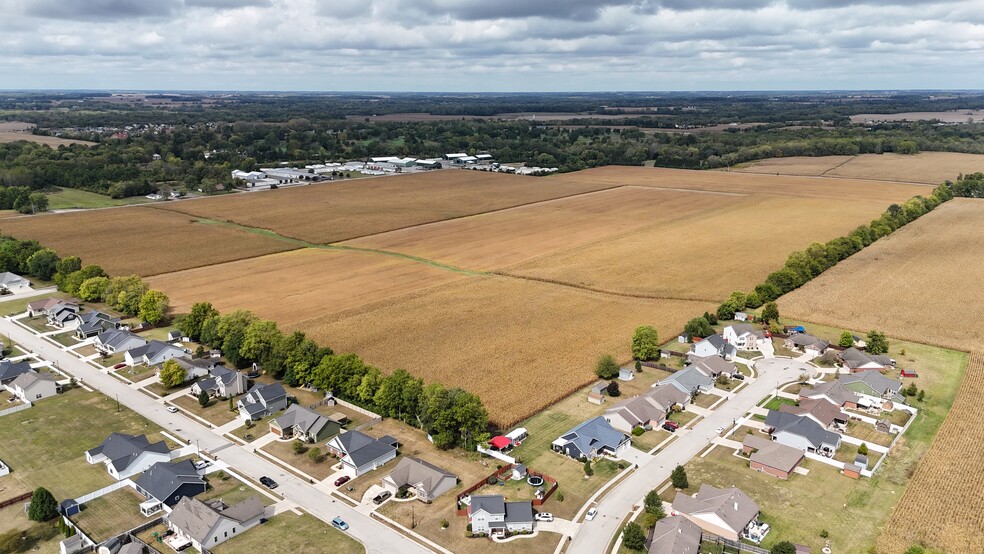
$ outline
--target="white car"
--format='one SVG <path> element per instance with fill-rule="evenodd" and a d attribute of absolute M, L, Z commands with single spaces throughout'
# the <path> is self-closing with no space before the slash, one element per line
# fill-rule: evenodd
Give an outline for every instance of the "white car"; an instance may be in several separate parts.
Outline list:
<path fill-rule="evenodd" d="M 552 513 L 542 512 L 535 515 L 535 520 L 545 522 L 552 522 L 554 520 Z"/>
<path fill-rule="evenodd" d="M 174 406 L 167 406 L 166 410 L 171 413 L 177 413 L 179 409 Z"/>
<path fill-rule="evenodd" d="M 192 463 L 196 469 L 201 470 L 206 468 L 211 465 L 211 462 L 210 462 L 206 460 L 196 460 Z"/>
<path fill-rule="evenodd" d="M 720 426 L 716 428 L 716 431 L 719 435 L 720 434 L 724 432 L 724 427 Z"/>
<path fill-rule="evenodd" d="M 592 508 L 587 511 L 587 512 L 585 516 L 585 521 L 589 521 L 593 520 L 596 516 L 598 512 L 596 508 Z"/>

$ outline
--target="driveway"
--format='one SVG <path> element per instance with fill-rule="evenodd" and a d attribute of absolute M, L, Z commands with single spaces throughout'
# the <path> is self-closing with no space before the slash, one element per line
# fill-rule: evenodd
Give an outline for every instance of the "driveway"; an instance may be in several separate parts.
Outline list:
<path fill-rule="evenodd" d="M 641 465 L 652 460 L 653 457 L 647 453 L 640 450 L 630 445 L 620 457 L 619 459 L 623 460 L 631 464 Z"/>

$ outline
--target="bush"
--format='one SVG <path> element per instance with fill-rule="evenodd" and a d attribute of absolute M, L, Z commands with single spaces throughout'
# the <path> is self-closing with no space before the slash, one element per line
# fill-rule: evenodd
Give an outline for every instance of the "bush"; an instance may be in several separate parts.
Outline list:
<path fill-rule="evenodd" d="M 645 431 L 646 430 L 642 427 L 637 426 L 632 429 L 632 435 L 637 436 L 641 436 Z"/>
<path fill-rule="evenodd" d="M 210 396 L 206 391 L 202 391 L 198 396 L 197 400 L 198 400 L 199 405 L 203 408 L 207 407 L 210 401 Z"/>
<path fill-rule="evenodd" d="M 857 452 L 858 450 L 858 454 L 865 456 L 867 455 L 869 451 L 867 446 L 864 442 L 858 446 Z"/>
<path fill-rule="evenodd" d="M 48 521 L 56 516 L 58 506 L 57 502 L 51 493 L 43 487 L 39 487 L 33 492 L 28 512 L 28 516 L 30 520 L 39 522 Z"/>
<path fill-rule="evenodd" d="M 635 363 L 635 370 L 638 372 L 642 372 L 642 366 L 641 362 L 637 360 Z"/>
<path fill-rule="evenodd" d="M 623 545 L 630 550 L 642 551 L 645 547 L 645 543 L 646 537 L 641 528 L 640 525 L 634 522 L 630 522 L 625 527 L 622 533 Z"/>
<path fill-rule="evenodd" d="M 564 496 L 563 492 L 558 491 L 555 496 L 555 499 L 559 502 L 563 502 L 564 500 Z"/>
<path fill-rule="evenodd" d="M 770 553 L 773 554 L 796 554 L 796 548 L 794 544 L 788 541 L 783 541 L 776 544 L 771 548 Z"/>
<path fill-rule="evenodd" d="M 920 389 L 917 396 L 917 400 L 920 402 L 923 402 L 925 397 L 925 391 L 921 389 Z"/>
<path fill-rule="evenodd" d="M 472 531 L 472 524 L 470 523 L 469 522 L 466 526 L 466 531 L 470 534 Z"/>
<path fill-rule="evenodd" d="M 613 379 L 619 374 L 619 367 L 613 356 L 606 354 L 599 359 L 596 369 L 596 374 L 603 379 Z"/>
<path fill-rule="evenodd" d="M 829 534 L 827 530 L 826 529 L 822 529 L 819 534 L 820 537 L 825 539 L 829 537 Z"/>
<path fill-rule="evenodd" d="M 310 450 L 308 454 L 310 459 L 315 463 L 320 463 L 323 459 L 322 453 L 319 447 L 315 447 Z"/>
<path fill-rule="evenodd" d="M 307 449 L 305 445 L 301 442 L 296 440 L 292 444 L 292 449 L 295 454 L 300 454 L 304 453 Z"/>
<path fill-rule="evenodd" d="M 620 389 L 619 385 L 617 381 L 611 381 L 606 388 L 608 395 L 612 397 L 617 397 L 621 395 Z"/>
<path fill-rule="evenodd" d="M 689 481 L 685 470 L 682 465 L 677 465 L 671 473 L 671 481 L 674 488 L 681 489 L 685 489 L 689 487 Z"/>
<path fill-rule="evenodd" d="M 444 519 L 443 518 L 440 522 L 440 525 L 442 529 L 445 529 L 449 527 L 449 523 L 448 520 Z"/>
<path fill-rule="evenodd" d="M 589 477 L 593 475 L 593 469 L 590 461 L 586 460 L 584 463 L 583 470 L 584 468 L 584 474 Z"/>

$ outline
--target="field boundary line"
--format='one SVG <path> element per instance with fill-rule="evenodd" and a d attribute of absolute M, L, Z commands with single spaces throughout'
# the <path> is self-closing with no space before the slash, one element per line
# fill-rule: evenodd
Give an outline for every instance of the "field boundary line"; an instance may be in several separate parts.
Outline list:
<path fill-rule="evenodd" d="M 838 164 L 825 170 L 819 174 L 819 177 L 826 177 L 826 174 L 839 168 L 856 159 L 857 159 L 857 154 Z"/>
<path fill-rule="evenodd" d="M 662 295 L 622 292 L 583 285 L 577 285 L 572 283 L 540 277 L 527 276 L 514 274 L 503 271 L 493 271 L 489 274 L 501 277 L 537 282 L 551 285 L 572 288 L 585 291 L 612 296 L 635 299 L 652 300 L 665 300 L 691 302 L 720 303 L 725 299 L 710 299 L 678 297 Z"/>

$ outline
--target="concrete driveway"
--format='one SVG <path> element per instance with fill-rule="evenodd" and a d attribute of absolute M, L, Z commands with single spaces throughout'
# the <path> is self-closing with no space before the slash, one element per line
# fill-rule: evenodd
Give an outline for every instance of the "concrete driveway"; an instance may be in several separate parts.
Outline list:
<path fill-rule="evenodd" d="M 755 369 L 761 374 L 776 376 L 781 381 L 785 382 L 798 379 L 800 375 L 806 373 L 811 379 L 819 375 L 817 367 L 803 360 L 787 358 L 763 358 L 754 363 Z"/>
<path fill-rule="evenodd" d="M 629 446 L 622 455 L 618 458 L 632 464 L 640 465 L 651 461 L 653 457 L 647 453 L 640 450 L 632 446 Z"/>

